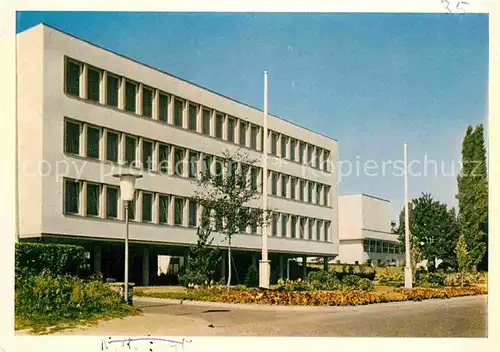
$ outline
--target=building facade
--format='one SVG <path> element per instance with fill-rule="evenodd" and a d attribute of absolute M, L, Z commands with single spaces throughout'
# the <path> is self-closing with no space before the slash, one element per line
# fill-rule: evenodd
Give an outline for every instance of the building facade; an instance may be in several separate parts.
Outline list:
<path fill-rule="evenodd" d="M 391 233 L 391 203 L 386 200 L 363 194 L 356 194 L 354 195 L 345 195 L 339 196 L 339 255 L 336 259 L 343 263 L 354 264 L 363 264 L 370 260 L 374 265 L 395 265 L 399 266 L 404 265 L 404 257 L 401 250 L 401 245 L 396 234 Z"/>
<path fill-rule="evenodd" d="M 273 116 L 268 117 L 268 175 L 263 175 L 261 166 L 263 143 L 263 113 L 259 110 L 82 40 L 41 23 L 17 35 L 19 228 L 21 240 L 82 244 L 88 249 L 94 269 L 118 280 L 123 280 L 124 207 L 121 200 L 118 180 L 111 175 L 122 172 L 140 173 L 143 177 L 136 182 L 136 199 L 130 206 L 131 278 L 138 284 L 153 284 L 158 255 L 185 256 L 189 245 L 197 242 L 196 228 L 200 220 L 201 209 L 192 198 L 198 186 L 194 182 L 199 172 L 207 168 L 216 173 L 223 152 L 241 150 L 258 163 L 248 171 L 248 176 L 261 195 L 263 186 L 268 187 L 268 205 L 275 213 L 268 229 L 268 246 L 274 276 L 282 276 L 285 259 L 290 256 L 334 257 L 338 254 L 337 191 L 337 176 L 332 166 L 337 164 L 337 141 Z M 244 264 L 260 259 L 262 228 L 247 228 L 233 238 L 232 245 Z M 228 242 L 216 232 L 214 244 L 225 247 Z M 247 206 L 262 207 L 260 197 Z"/>

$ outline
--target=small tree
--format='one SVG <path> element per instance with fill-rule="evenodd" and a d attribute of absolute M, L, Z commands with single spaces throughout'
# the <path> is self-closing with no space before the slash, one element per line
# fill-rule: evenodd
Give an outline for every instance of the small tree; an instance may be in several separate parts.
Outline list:
<path fill-rule="evenodd" d="M 200 285 L 211 280 L 212 279 L 217 265 L 220 260 L 220 256 L 219 249 L 211 247 L 214 238 L 210 238 L 211 232 L 209 224 L 210 224 L 210 220 L 206 216 L 202 216 L 201 223 L 197 230 L 198 239 L 197 244 L 190 247 L 188 259 L 188 264 L 183 274 L 179 275 L 179 280 L 183 286 L 187 286 L 192 283 Z"/>
<path fill-rule="evenodd" d="M 469 270 L 470 262 L 469 254 L 467 249 L 467 245 L 465 237 L 463 233 L 461 233 L 455 249 L 457 259 L 458 269 L 460 274 L 461 286 L 465 285 L 464 284 L 464 277 L 467 271 Z"/>
<path fill-rule="evenodd" d="M 258 272 L 257 268 L 255 264 L 252 264 L 249 268 L 247 272 L 246 277 L 244 282 L 245 286 L 250 287 L 257 287 L 258 285 Z"/>
<path fill-rule="evenodd" d="M 196 182 L 202 190 L 195 192 L 195 198 L 204 209 L 204 213 L 211 221 L 216 231 L 224 235 L 228 242 L 228 278 L 227 285 L 228 291 L 231 283 L 231 251 L 232 237 L 237 234 L 243 232 L 250 226 L 254 228 L 266 224 L 270 215 L 270 211 L 258 208 L 248 209 L 248 203 L 258 198 L 258 181 L 253 166 L 257 163 L 256 159 L 251 159 L 245 154 L 240 151 L 232 153 L 226 150 L 221 158 L 215 159 L 215 173 L 212 173 L 208 167 L 201 173 L 200 177 Z"/>

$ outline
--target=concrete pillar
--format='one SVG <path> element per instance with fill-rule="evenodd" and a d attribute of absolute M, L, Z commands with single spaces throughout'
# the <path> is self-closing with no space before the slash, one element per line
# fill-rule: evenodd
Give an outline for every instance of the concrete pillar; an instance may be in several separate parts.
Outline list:
<path fill-rule="evenodd" d="M 283 254 L 278 254 L 279 262 L 279 278 L 282 280 L 284 280 L 284 262 L 285 258 Z"/>
<path fill-rule="evenodd" d="M 328 257 L 324 257 L 323 260 L 323 270 L 327 272 L 328 272 L 329 268 L 328 270 Z"/>
<path fill-rule="evenodd" d="M 142 266 L 142 285 L 147 286 L 149 286 L 150 278 L 150 250 L 147 246 L 143 249 Z"/>
<path fill-rule="evenodd" d="M 305 256 L 303 256 L 302 259 L 303 276 L 303 279 L 306 279 L 307 277 L 307 257 Z"/>
<path fill-rule="evenodd" d="M 100 245 L 96 245 L 94 248 L 93 253 L 93 272 L 96 273 L 101 272 L 101 247 Z"/>

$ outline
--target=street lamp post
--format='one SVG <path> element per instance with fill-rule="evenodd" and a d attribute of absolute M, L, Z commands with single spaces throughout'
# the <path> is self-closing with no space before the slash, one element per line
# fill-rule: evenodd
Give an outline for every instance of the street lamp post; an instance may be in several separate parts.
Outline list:
<path fill-rule="evenodd" d="M 412 288 L 413 284 L 412 281 L 412 277 L 411 258 L 410 253 L 411 249 L 410 242 L 410 234 L 409 217 L 408 194 L 408 155 L 407 157 L 408 151 L 407 144 L 405 141 L 404 146 L 404 190 L 405 228 L 405 256 L 406 256 L 404 272 L 405 282 L 405 288 Z"/>
<path fill-rule="evenodd" d="M 119 178 L 120 182 L 120 194 L 121 198 L 124 203 L 125 213 L 125 248 L 124 271 L 124 296 L 125 302 L 129 303 L 128 296 L 128 277 L 129 271 L 128 267 L 129 263 L 129 252 L 128 248 L 129 236 L 129 202 L 134 199 L 135 187 L 135 180 L 142 177 L 142 175 L 139 175 L 124 173 L 126 174 L 116 174 L 112 176 Z"/>

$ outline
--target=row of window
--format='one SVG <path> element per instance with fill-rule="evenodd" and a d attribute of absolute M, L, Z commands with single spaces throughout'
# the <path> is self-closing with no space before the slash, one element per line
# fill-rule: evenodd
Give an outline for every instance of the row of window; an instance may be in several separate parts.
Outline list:
<path fill-rule="evenodd" d="M 200 220 L 202 208 L 195 200 L 183 197 L 142 190 L 136 190 L 134 200 L 129 203 L 129 217 L 131 221 L 178 226 L 197 227 Z M 111 219 L 125 219 L 124 210 L 120 200 L 120 188 L 115 186 L 80 180 L 68 179 L 64 178 L 64 214 Z M 330 222 L 317 219 L 313 219 L 286 214 L 273 214 L 272 229 L 272 235 L 277 236 L 324 241 L 329 241 Z M 258 234 L 258 225 L 252 225 L 239 230 L 243 233 Z M 217 231 L 221 226 L 220 222 L 215 221 L 213 230 Z M 278 221 L 281 221 L 281 233 L 277 233 Z M 305 226 L 308 222 L 307 233 Z"/>
<path fill-rule="evenodd" d="M 177 176 L 195 178 L 202 172 L 209 170 L 216 175 L 220 175 L 224 172 L 222 159 L 208 154 L 140 137 L 74 120 L 65 119 L 64 148 L 65 153 L 73 154 L 101 160 L 115 162 Z M 271 182 L 271 194 L 278 196 L 278 184 L 280 184 L 280 196 L 320 205 L 329 206 L 329 197 L 330 187 L 323 184 L 269 171 L 268 176 Z M 262 192 L 262 171 L 260 167 L 253 166 L 248 168 L 246 176 L 250 177 L 251 187 L 258 192 Z M 307 190 L 307 201 L 305 196 Z"/>
<path fill-rule="evenodd" d="M 401 253 L 401 246 L 397 243 L 379 240 L 374 240 L 365 239 L 363 242 L 364 252 L 370 253 L 394 253 L 398 254 Z"/>
<path fill-rule="evenodd" d="M 256 150 L 262 151 L 262 128 L 256 125 L 172 95 L 134 81 L 72 59 L 67 59 L 65 71 L 65 92 L 70 95 L 137 114 L 196 132 L 200 133 Z M 270 141 L 270 154 L 284 158 L 330 172 L 329 164 L 330 152 L 321 148 L 270 130 L 268 137 Z M 280 147 L 280 152 L 278 156 L 278 139 Z"/>
<path fill-rule="evenodd" d="M 322 241 L 326 242 L 330 241 L 329 233 L 330 229 L 330 221 L 299 216 L 295 215 L 274 213 L 272 217 L 271 226 L 271 232 L 272 236 L 277 236 Z"/>

